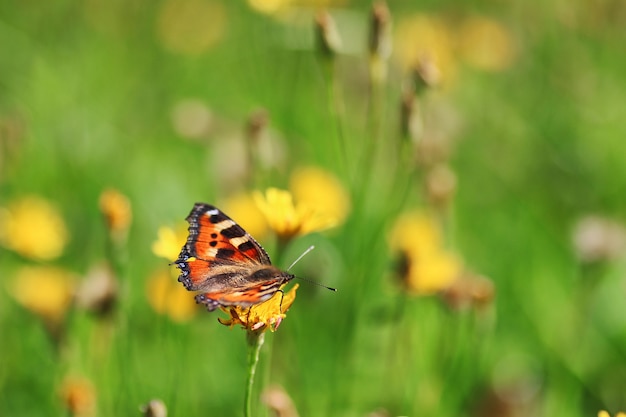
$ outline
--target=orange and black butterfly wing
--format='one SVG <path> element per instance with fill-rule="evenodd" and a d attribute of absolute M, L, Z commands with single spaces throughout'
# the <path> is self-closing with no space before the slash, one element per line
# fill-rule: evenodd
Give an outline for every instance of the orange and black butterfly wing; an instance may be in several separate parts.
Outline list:
<path fill-rule="evenodd" d="M 262 287 L 262 282 L 255 277 L 255 272 L 271 265 L 269 257 L 265 251 L 243 228 L 214 206 L 197 202 L 187 218 L 189 225 L 189 236 L 175 263 L 181 272 L 178 279 L 189 291 L 204 291 L 204 297 L 198 295 L 197 300 L 205 304 L 212 310 L 219 305 L 249 305 L 263 301 L 267 290 Z M 255 290 L 258 296 L 254 298 Z"/>

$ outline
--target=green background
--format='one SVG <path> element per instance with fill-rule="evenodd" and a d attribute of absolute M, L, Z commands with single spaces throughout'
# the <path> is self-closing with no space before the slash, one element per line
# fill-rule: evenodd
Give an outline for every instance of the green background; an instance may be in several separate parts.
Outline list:
<path fill-rule="evenodd" d="M 222 1 L 224 31 L 218 41 L 202 53 L 189 55 L 164 46 L 158 23 L 164 2 L 6 1 L 0 3 L 0 117 L 23 125 L 15 147 L 1 137 L 0 206 L 24 194 L 39 194 L 59 205 L 72 237 L 62 257 L 52 263 L 82 274 L 105 256 L 106 233 L 98 211 L 98 197 L 104 188 L 115 187 L 131 198 L 134 215 L 119 301 L 113 320 L 105 324 L 79 310 L 68 316 L 65 349 L 56 349 L 37 318 L 17 304 L 6 289 L 18 267 L 32 263 L 7 250 L 0 251 L 0 415 L 12 416 L 60 415 L 64 410 L 57 391 L 65 373 L 76 370 L 94 382 L 98 415 L 132 415 L 152 397 L 162 398 L 173 415 L 240 415 L 243 400 L 246 350 L 244 331 L 219 326 L 215 313 L 199 313 L 192 321 L 178 325 L 150 309 L 144 289 L 149 274 L 167 262 L 150 253 L 159 226 L 176 224 L 186 216 L 195 201 L 219 202 L 229 195 L 224 176 L 213 164 L 214 144 L 243 133 L 247 116 L 258 107 L 267 109 L 271 126 L 286 141 L 286 163 L 256 185 L 286 187 L 291 170 L 317 164 L 341 178 L 353 197 L 351 217 L 334 232 L 298 239 L 281 258 L 282 268 L 312 241 L 319 247 L 299 273 L 340 289 L 336 294 L 302 282 L 290 314 L 264 347 L 257 387 L 271 383 L 285 387 L 302 416 L 362 416 L 381 408 L 393 415 L 491 415 L 593 416 L 601 409 L 626 410 L 626 267 L 624 256 L 587 265 L 577 258 L 570 238 L 577 219 L 592 213 L 623 221 L 626 184 L 626 53 L 626 7 L 619 0 L 557 2 L 443 1 L 389 2 L 394 22 L 416 13 L 428 13 L 452 23 L 471 15 L 487 16 L 506 26 L 518 50 L 513 66 L 500 72 L 485 72 L 460 63 L 455 84 L 432 94 L 452 109 L 456 122 L 444 118 L 436 128 L 455 137 L 450 164 L 458 179 L 458 190 L 446 221 L 446 239 L 472 269 L 492 279 L 497 293 L 488 311 L 450 311 L 438 297 L 407 298 L 392 279 L 393 261 L 387 250 L 386 234 L 400 211 L 427 206 L 420 194 L 420 176 L 395 178 L 390 169 L 401 141 L 398 127 L 400 94 L 408 76 L 392 63 L 389 78 L 370 108 L 365 41 L 370 3 L 355 0 L 331 11 L 340 25 L 357 22 L 351 29 L 341 28 L 348 45 L 363 45 L 335 58 L 333 80 L 312 41 L 314 6 L 305 5 L 301 27 L 254 11 L 241 1 Z M 171 113 L 177 102 L 190 98 L 204 100 L 219 124 L 205 140 L 182 139 L 172 126 Z M 381 162 L 369 167 L 364 160 L 368 146 L 375 146 Z M 112 331 L 109 348 L 98 350 L 100 333 Z M 271 255 L 276 247 L 270 239 L 263 242 Z M 398 191 L 397 183 L 410 189 L 408 196 Z M 338 96 L 344 106 L 341 113 L 334 106 Z"/>

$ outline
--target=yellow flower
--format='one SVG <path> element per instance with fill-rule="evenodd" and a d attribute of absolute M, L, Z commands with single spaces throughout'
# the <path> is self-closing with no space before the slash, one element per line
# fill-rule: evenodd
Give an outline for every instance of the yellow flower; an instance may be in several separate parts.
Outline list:
<path fill-rule="evenodd" d="M 173 272 L 166 269 L 160 269 L 153 274 L 146 284 L 146 296 L 151 307 L 158 313 L 167 316 L 175 322 L 184 322 L 190 320 L 198 311 L 197 305 L 193 297 L 191 297 L 188 291 L 174 279 Z"/>
<path fill-rule="evenodd" d="M 58 323 L 62 320 L 72 301 L 74 290 L 74 282 L 73 275 L 69 272 L 59 268 L 32 266 L 22 268 L 18 271 L 10 288 L 10 292 L 17 302 L 29 310 L 43 318 L 50 323 Z"/>
<path fill-rule="evenodd" d="M 242 193 L 230 197 L 220 203 L 220 207 L 232 218 L 236 220 L 241 226 L 245 230 L 257 240 L 262 240 L 268 231 L 268 225 L 264 215 L 259 209 L 252 194 L 248 193 Z"/>
<path fill-rule="evenodd" d="M 271 15 L 277 13 L 281 11 L 291 3 L 291 0 L 247 0 L 250 7 L 258 12 Z"/>
<path fill-rule="evenodd" d="M 461 270 L 461 264 L 457 257 L 450 253 L 442 251 L 438 251 L 430 254 L 428 258 L 417 257 L 412 253 L 407 253 L 408 257 L 408 271 L 405 283 L 409 292 L 416 295 L 430 295 L 446 289 L 455 282 Z"/>
<path fill-rule="evenodd" d="M 71 378 L 66 378 L 62 385 L 60 396 L 66 408 L 71 416 L 82 417 L 91 416 L 95 414 L 95 409 L 96 397 L 95 390 L 92 383 L 87 379 L 80 377 L 69 377 Z"/>
<path fill-rule="evenodd" d="M 321 231 L 334 226 L 338 223 L 337 219 L 320 212 L 306 204 L 301 203 L 296 205 L 293 200 L 293 196 L 287 191 L 274 188 L 268 188 L 264 196 L 261 192 L 256 192 L 254 196 L 258 207 L 264 215 L 270 227 L 282 241 L 287 241 L 296 236 L 303 235 L 317 231 Z"/>
<path fill-rule="evenodd" d="M 504 70 L 508 68 L 514 63 L 516 56 L 516 49 L 510 34 L 506 27 L 498 22 L 485 17 L 476 16 L 469 19 L 462 24 L 458 32 L 459 50 L 462 57 L 471 65 L 479 69 L 487 71 L 495 72 Z"/>
<path fill-rule="evenodd" d="M 274 188 L 267 189 L 264 195 L 258 191 L 254 195 L 256 204 L 265 217 L 270 227 L 278 236 L 281 240 L 286 241 L 296 236 L 324 230 L 342 223 L 345 219 L 350 209 L 350 203 L 348 195 L 340 182 L 333 176 L 324 170 L 314 167 L 309 167 L 296 170 L 290 180 L 290 188 L 291 192 Z"/>
<path fill-rule="evenodd" d="M 269 0 L 247 0 L 248 3 L 251 8 L 258 12 L 269 15 L 278 15 L 283 14 L 290 8 L 294 8 L 298 7 L 303 8 L 315 8 L 319 9 L 340 6 L 346 3 L 346 0 Z"/>
<path fill-rule="evenodd" d="M 224 35 L 226 23 L 226 11 L 221 2 L 205 0 L 167 0 L 162 3 L 157 22 L 158 35 L 166 48 L 173 52 L 189 55 L 198 55 L 204 53 L 218 42 Z"/>
<path fill-rule="evenodd" d="M 292 289 L 285 293 L 279 291 L 270 299 L 262 303 L 246 308 L 235 306 L 220 308 L 231 316 L 229 319 L 218 318 L 221 324 L 231 327 L 239 324 L 248 331 L 264 331 L 268 329 L 275 331 L 286 316 L 286 313 L 295 300 L 298 284 L 295 284 Z"/>
<path fill-rule="evenodd" d="M 441 247 L 442 241 L 441 230 L 432 217 L 422 212 L 416 211 L 404 214 L 397 219 L 391 230 L 389 240 L 391 249 L 397 251 L 413 251 L 424 254 L 436 251 Z"/>
<path fill-rule="evenodd" d="M 438 226 L 432 218 L 424 214 L 418 213 L 410 213 L 399 218 L 392 230 L 390 237 L 390 245 L 393 250 L 400 253 L 402 261 L 402 268 L 401 272 L 404 284 L 408 292 L 415 295 L 430 295 L 444 290 L 451 286 L 460 275 L 462 268 L 462 264 L 458 257 L 443 248 L 441 232 Z"/>
<path fill-rule="evenodd" d="M 598 417 L 610 417 L 610 415 L 606 410 L 602 410 L 598 412 Z M 622 412 L 618 412 L 615 416 L 616 417 L 626 417 L 626 413 Z"/>
<path fill-rule="evenodd" d="M 293 195 L 295 200 L 299 203 L 305 204 L 310 207 L 314 207 L 316 211 L 330 218 L 334 219 L 339 224 L 344 222 L 350 210 L 350 200 L 348 194 L 339 180 L 328 172 L 316 167 L 306 167 L 297 170 L 293 173 L 290 179 L 289 188 Z"/>
<path fill-rule="evenodd" d="M 163 226 L 158 229 L 158 239 L 152 243 L 152 251 L 155 255 L 171 261 L 177 258 L 180 252 L 182 247 L 185 243 L 187 238 L 187 230 L 183 225 L 175 230 L 170 227 Z"/>
<path fill-rule="evenodd" d="M 68 240 L 68 235 L 65 223 L 55 207 L 45 199 L 37 196 L 26 196 L 9 204 L 7 208 L 0 208 L 0 244 L 16 252 L 25 257 L 37 260 L 51 260 L 60 256 Z"/>
<path fill-rule="evenodd" d="M 129 199 L 118 191 L 114 189 L 107 189 L 101 193 L 99 201 L 100 210 L 104 216 L 107 227 L 114 239 L 124 239 L 126 235 L 132 220 L 132 214 L 131 205 Z"/>

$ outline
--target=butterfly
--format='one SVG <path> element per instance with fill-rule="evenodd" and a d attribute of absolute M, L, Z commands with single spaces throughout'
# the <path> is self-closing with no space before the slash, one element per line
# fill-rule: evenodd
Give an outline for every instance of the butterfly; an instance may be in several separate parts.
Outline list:
<path fill-rule="evenodd" d="M 208 311 L 212 311 L 219 307 L 237 306 L 248 307 L 267 301 L 286 283 L 296 277 L 272 265 L 269 256 L 259 243 L 233 220 L 216 207 L 203 203 L 196 203 L 186 219 L 189 224 L 189 235 L 185 244 L 182 248 L 178 258 L 174 263 L 181 271 L 178 279 L 187 290 L 201 292 L 195 296 L 197 303 L 206 305 Z"/>

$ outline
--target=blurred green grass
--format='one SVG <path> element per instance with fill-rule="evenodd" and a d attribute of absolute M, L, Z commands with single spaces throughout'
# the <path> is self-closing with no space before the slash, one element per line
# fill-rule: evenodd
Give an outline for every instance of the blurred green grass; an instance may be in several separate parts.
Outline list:
<path fill-rule="evenodd" d="M 144 291 L 150 274 L 167 263 L 149 251 L 159 226 L 176 224 L 184 218 L 195 201 L 217 203 L 227 198 L 231 188 L 245 188 L 241 181 L 226 185 L 229 173 L 215 170 L 216 150 L 243 133 L 247 116 L 257 108 L 267 109 L 271 126 L 285 142 L 287 161 L 257 185 L 286 187 L 290 171 L 305 165 L 320 165 L 341 178 L 353 197 L 353 211 L 345 224 L 330 234 L 302 238 L 283 258 L 284 264 L 311 240 L 321 248 L 313 259 L 328 263 L 322 275 L 314 262 L 300 266 L 312 278 L 339 288 L 337 295 L 302 284 L 296 302 L 261 358 L 261 381 L 283 385 L 302 415 L 364 416 L 381 407 L 393 415 L 512 415 L 589 416 L 601 409 L 626 410 L 626 324 L 624 310 L 624 255 L 589 266 L 577 258 L 571 241 L 572 229 L 580 217 L 596 213 L 624 222 L 625 144 L 626 57 L 623 52 L 626 11 L 619 1 L 529 4 L 525 3 L 389 2 L 395 24 L 418 13 L 444 18 L 452 30 L 465 16 L 484 15 L 506 26 L 518 51 L 512 67 L 496 72 L 482 71 L 459 61 L 454 84 L 432 94 L 430 128 L 454 139 L 451 163 L 459 188 L 445 222 L 446 240 L 471 269 L 492 279 L 497 293 L 488 313 L 449 310 L 435 297 L 407 298 L 393 281 L 386 234 L 401 210 L 426 206 L 415 178 L 393 178 L 394 154 L 383 150 L 397 145 L 399 101 L 407 74 L 394 63 L 378 106 L 378 132 L 372 129 L 365 43 L 369 3 L 354 1 L 332 9 L 350 53 L 337 56 L 336 83 L 346 111 L 338 116 L 327 95 L 329 82 L 312 40 L 314 5 L 301 6 L 297 22 L 259 14 L 242 2 L 195 2 L 220 7 L 224 31 L 216 42 L 195 55 L 169 48 L 158 22 L 167 2 L 62 1 L 44 4 L 9 1 L 0 6 L 0 118 L 3 127 L 0 148 L 0 207 L 25 194 L 38 194 L 58 205 L 72 237 L 62 257 L 50 263 L 82 275 L 105 256 L 107 234 L 97 206 L 101 190 L 114 186 L 130 198 L 134 214 L 118 305 L 112 320 L 103 322 L 76 309 L 68 318 L 63 345 L 56 348 L 35 316 L 16 303 L 7 290 L 20 267 L 34 263 L 8 250 L 1 250 L 0 332 L 0 415 L 46 415 L 63 413 L 59 394 L 64 376 L 77 372 L 94 382 L 98 415 L 133 414 L 152 397 L 162 398 L 173 415 L 239 415 L 244 390 L 245 348 L 243 332 L 220 327 L 213 314 L 201 314 L 181 325 L 151 310 Z M 188 98 L 201 99 L 214 115 L 212 129 L 202 140 L 183 139 L 172 123 L 173 107 Z M 364 150 L 370 141 L 379 140 L 380 165 L 365 166 Z M 396 191 L 406 183 L 410 189 L 408 199 Z M 271 256 L 275 247 L 270 239 L 263 242 Z M 372 183 L 359 183 L 371 168 Z"/>

